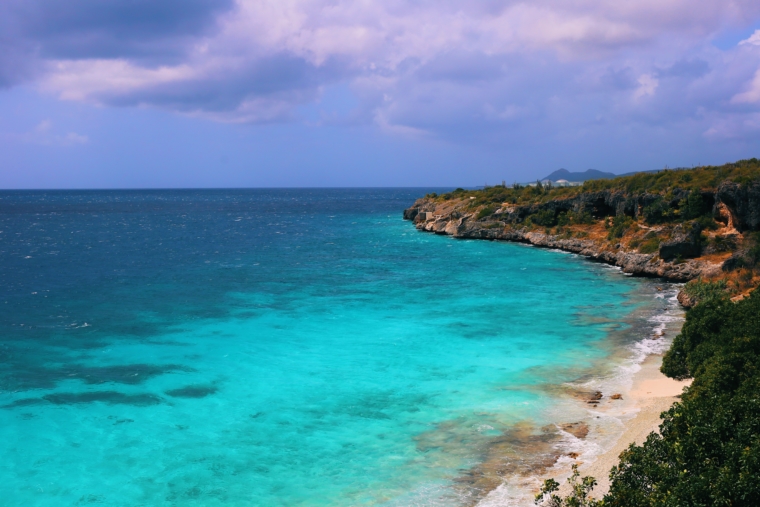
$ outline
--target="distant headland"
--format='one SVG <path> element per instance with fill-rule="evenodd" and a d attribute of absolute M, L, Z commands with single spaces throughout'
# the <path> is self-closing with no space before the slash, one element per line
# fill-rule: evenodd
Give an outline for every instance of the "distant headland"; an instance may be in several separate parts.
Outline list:
<path fill-rule="evenodd" d="M 685 306 L 693 306 L 706 285 L 712 284 L 736 298 L 744 297 L 759 284 L 760 244 L 760 160 L 750 159 L 726 165 L 639 173 L 608 179 L 587 180 L 579 186 L 559 187 L 547 184 L 496 186 L 475 190 L 458 189 L 443 195 L 430 194 L 419 199 L 404 212 L 404 219 L 413 220 L 417 229 L 461 238 L 515 241 L 573 252 L 595 260 L 615 265 L 632 275 L 662 277 L 672 281 L 689 282 L 679 298 Z"/>

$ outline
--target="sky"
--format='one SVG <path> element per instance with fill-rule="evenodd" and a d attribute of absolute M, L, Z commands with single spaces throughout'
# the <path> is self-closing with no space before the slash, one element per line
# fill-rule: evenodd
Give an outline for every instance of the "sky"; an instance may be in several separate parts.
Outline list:
<path fill-rule="evenodd" d="M 592 168 L 615 173 L 721 163 L 760 156 L 760 3 L 756 0 L 469 0 L 3 0 L 0 4 L 0 188 L 129 188 L 463 186 L 532 181 L 561 167 L 575 172 Z"/>

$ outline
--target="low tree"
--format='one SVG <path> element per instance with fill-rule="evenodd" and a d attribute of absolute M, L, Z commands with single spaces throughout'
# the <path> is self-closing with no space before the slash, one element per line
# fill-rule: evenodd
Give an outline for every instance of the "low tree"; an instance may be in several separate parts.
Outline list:
<path fill-rule="evenodd" d="M 574 464 L 572 467 L 572 475 L 568 478 L 568 482 L 571 486 L 571 493 L 567 496 L 563 498 L 556 494 L 559 489 L 560 485 L 555 479 L 547 479 L 544 483 L 539 493 L 535 498 L 535 504 L 547 507 L 603 507 L 602 501 L 593 499 L 590 495 L 597 482 L 594 478 L 588 476 L 580 479 L 580 474 L 578 470 L 578 465 Z"/>

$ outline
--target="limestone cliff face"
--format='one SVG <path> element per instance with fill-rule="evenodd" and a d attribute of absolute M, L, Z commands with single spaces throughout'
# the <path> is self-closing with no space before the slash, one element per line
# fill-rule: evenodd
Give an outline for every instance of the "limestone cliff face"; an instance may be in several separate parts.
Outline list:
<path fill-rule="evenodd" d="M 635 248 L 628 248 L 602 237 L 569 237 L 565 234 L 549 234 L 525 226 L 524 222 L 527 217 L 541 211 L 588 213 L 597 219 L 619 215 L 638 217 L 644 208 L 657 200 L 661 196 L 647 194 L 631 196 L 615 191 L 581 193 L 571 198 L 521 206 L 504 203 L 497 209 L 482 216 L 482 208 L 472 209 L 469 198 L 455 198 L 447 200 L 421 198 L 402 213 L 405 219 L 414 221 L 417 229 L 458 238 L 514 241 L 573 252 L 592 259 L 621 267 L 624 272 L 635 275 L 661 277 L 674 281 L 685 282 L 701 276 L 706 277 L 720 275 L 723 265 L 723 260 L 701 257 L 700 228 L 695 225 L 677 225 L 655 253 L 641 253 Z M 721 235 L 739 235 L 743 232 L 760 229 L 760 183 L 741 185 L 731 182 L 723 182 L 716 192 L 702 192 L 702 198 L 713 210 L 714 219 L 724 224 Z M 672 196 L 675 203 L 686 197 L 687 193 Z"/>
<path fill-rule="evenodd" d="M 457 218 L 438 215 L 433 211 L 434 218 L 427 220 L 416 220 L 415 225 L 420 230 L 442 234 L 464 239 L 482 239 L 512 241 L 526 243 L 541 247 L 554 248 L 579 254 L 594 260 L 618 266 L 625 272 L 641 276 L 652 276 L 661 277 L 674 281 L 686 281 L 702 276 L 718 275 L 721 271 L 721 264 L 708 262 L 697 259 L 693 259 L 678 263 L 665 261 L 656 254 L 645 254 L 616 248 L 599 239 L 565 238 L 508 225 L 498 221 L 474 221 L 472 216 L 464 215 Z"/>
<path fill-rule="evenodd" d="M 742 185 L 727 180 L 720 185 L 715 195 L 716 199 L 716 207 L 721 208 L 714 211 L 718 214 L 723 218 L 732 220 L 732 224 L 738 231 L 743 232 L 749 230 L 756 230 L 760 229 L 760 181 L 756 181 Z"/>

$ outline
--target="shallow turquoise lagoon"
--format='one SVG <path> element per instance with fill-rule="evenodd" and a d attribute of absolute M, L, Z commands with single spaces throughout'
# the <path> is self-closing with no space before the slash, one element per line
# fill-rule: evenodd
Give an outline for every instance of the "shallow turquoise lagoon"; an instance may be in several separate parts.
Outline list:
<path fill-rule="evenodd" d="M 631 343 L 609 334 L 627 327 L 632 313 L 652 303 L 646 284 L 574 256 L 512 244 L 459 240 L 416 232 L 400 211 L 430 189 L 302 190 L 93 192 L 8 192 L 0 194 L 1 319 L 0 482 L 5 485 L 2 505 L 46 506 L 260 506 L 459 505 L 456 477 L 482 460 L 492 439 L 523 420 L 545 425 L 559 401 L 545 386 L 576 380 Z"/>

